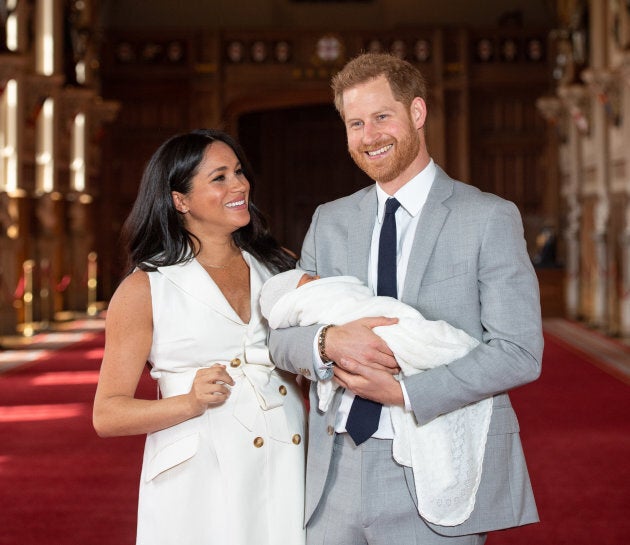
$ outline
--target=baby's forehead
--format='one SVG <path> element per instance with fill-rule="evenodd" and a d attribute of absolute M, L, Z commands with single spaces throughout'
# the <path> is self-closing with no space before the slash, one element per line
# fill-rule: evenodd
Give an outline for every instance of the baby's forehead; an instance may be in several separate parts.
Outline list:
<path fill-rule="evenodd" d="M 319 275 L 307 273 L 305 272 L 300 278 L 297 285 L 301 285 L 319 280 L 320 280 L 320 276 Z"/>
<path fill-rule="evenodd" d="M 268 317 L 272 307 L 276 304 L 283 295 L 296 289 L 299 280 L 306 272 L 297 268 L 274 275 L 265 282 L 260 295 L 260 299 L 261 309 L 264 316 Z"/>
<path fill-rule="evenodd" d="M 300 269 L 292 269 L 279 274 L 273 277 L 269 282 L 278 288 L 291 289 L 297 287 L 301 283 L 308 279 L 308 273 Z"/>

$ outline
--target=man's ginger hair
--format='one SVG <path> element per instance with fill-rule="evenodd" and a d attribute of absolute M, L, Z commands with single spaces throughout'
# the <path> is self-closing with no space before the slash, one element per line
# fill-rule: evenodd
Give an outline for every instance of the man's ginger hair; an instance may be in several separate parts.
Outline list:
<path fill-rule="evenodd" d="M 348 62 L 341 71 L 332 78 L 331 86 L 334 92 L 334 104 L 342 119 L 344 118 L 343 103 L 343 93 L 351 88 L 382 76 L 386 77 L 395 99 L 409 108 L 414 98 L 419 97 L 426 101 L 427 87 L 425 78 L 419 70 L 410 63 L 392 55 L 377 53 L 364 53 Z"/>

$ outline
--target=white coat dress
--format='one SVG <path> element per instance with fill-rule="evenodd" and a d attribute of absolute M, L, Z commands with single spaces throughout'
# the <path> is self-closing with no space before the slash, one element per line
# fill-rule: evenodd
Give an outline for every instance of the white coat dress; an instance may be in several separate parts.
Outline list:
<path fill-rule="evenodd" d="M 271 362 L 267 346 L 268 323 L 261 315 L 258 301 L 261 285 L 272 273 L 249 254 L 242 252 L 250 268 L 251 318 L 248 324 L 242 321 L 202 266 L 194 259 L 184 264 L 163 267 L 149 274 L 153 309 L 153 342 L 149 359 L 162 398 L 189 393 L 197 369 L 223 363 L 235 382 L 229 398 L 223 405 L 210 408 L 202 415 L 163 430 L 148 434 L 145 447 L 139 497 L 137 545 L 302 545 L 305 539 L 303 527 L 305 439 L 305 408 L 294 377 L 276 369 Z"/>

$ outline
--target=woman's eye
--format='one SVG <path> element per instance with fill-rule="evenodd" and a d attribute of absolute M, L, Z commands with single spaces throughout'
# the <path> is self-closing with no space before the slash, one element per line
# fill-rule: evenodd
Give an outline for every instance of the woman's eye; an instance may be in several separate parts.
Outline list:
<path fill-rule="evenodd" d="M 224 175 L 220 175 L 212 179 L 213 182 L 221 182 L 225 180 L 225 176 Z"/>
<path fill-rule="evenodd" d="M 239 176 L 243 175 L 244 173 L 242 168 L 238 168 L 240 169 L 236 169 L 235 172 L 236 175 Z"/>

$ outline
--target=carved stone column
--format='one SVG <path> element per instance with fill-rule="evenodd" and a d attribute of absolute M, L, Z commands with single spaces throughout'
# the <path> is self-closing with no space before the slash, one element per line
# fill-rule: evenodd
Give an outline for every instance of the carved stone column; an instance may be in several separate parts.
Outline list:
<path fill-rule="evenodd" d="M 586 119 L 583 114 L 580 105 L 585 95 L 585 88 L 580 85 L 571 85 L 558 87 L 558 94 L 567 113 L 571 118 L 572 122 L 567 123 L 567 131 L 565 149 L 567 175 L 562 178 L 561 193 L 567 205 L 566 224 L 564 233 L 566 249 L 565 296 L 567 317 L 575 319 L 580 315 L 580 236 L 580 223 L 582 212 L 580 194 L 582 183 L 582 150 L 581 141 L 584 133 L 588 128 Z"/>
<path fill-rule="evenodd" d="M 630 159 L 626 155 L 624 169 L 625 209 L 623 230 L 620 236 L 622 263 L 622 281 L 620 301 L 620 334 L 625 337 L 630 337 Z M 622 138 L 622 145 L 625 150 L 630 149 L 630 50 L 626 50 L 623 54 L 623 58 L 618 70 L 620 89 L 620 109 L 623 113 Z"/>
<path fill-rule="evenodd" d="M 609 290 L 614 288 L 611 282 L 609 257 L 610 253 L 608 233 L 610 216 L 610 190 L 609 167 L 610 160 L 609 143 L 608 120 L 601 97 L 606 95 L 613 79 L 612 73 L 603 69 L 587 69 L 582 72 L 582 79 L 587 83 L 592 106 L 591 110 L 592 130 L 591 138 L 595 161 L 595 190 L 596 200 L 594 210 L 594 228 L 593 237 L 595 248 L 596 269 L 593 287 L 593 314 L 591 318 L 592 324 L 598 327 L 606 327 L 608 323 L 608 296 Z"/>
<path fill-rule="evenodd" d="M 630 336 L 630 204 L 626 200 L 625 217 L 625 227 L 620 236 L 621 251 L 622 257 L 622 281 L 620 301 L 620 334 L 625 337 Z"/>

